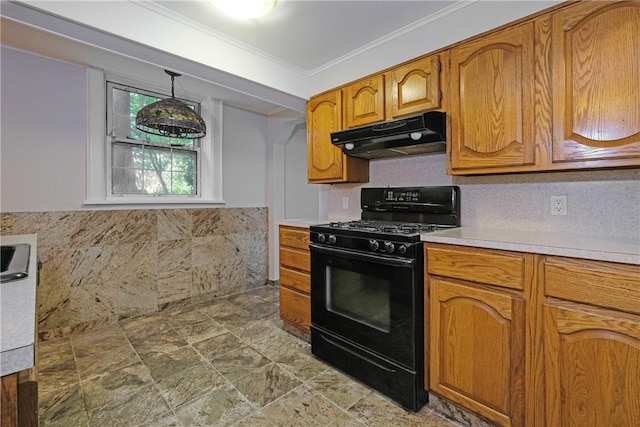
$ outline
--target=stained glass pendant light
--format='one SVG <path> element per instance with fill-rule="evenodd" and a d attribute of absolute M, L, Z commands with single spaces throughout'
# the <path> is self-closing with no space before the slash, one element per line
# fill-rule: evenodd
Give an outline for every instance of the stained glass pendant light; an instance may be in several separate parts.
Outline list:
<path fill-rule="evenodd" d="M 137 113 L 135 122 L 136 128 L 144 132 L 167 137 L 176 138 L 190 139 L 202 137 L 206 135 L 206 126 L 204 120 L 191 108 L 186 104 L 174 97 L 174 78 L 182 75 L 168 70 L 164 72 L 171 76 L 171 98 L 162 99 L 144 107 Z"/>

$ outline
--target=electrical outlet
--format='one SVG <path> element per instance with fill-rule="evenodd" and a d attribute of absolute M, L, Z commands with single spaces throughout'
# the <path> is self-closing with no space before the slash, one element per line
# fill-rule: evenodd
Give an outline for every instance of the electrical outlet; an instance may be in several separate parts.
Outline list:
<path fill-rule="evenodd" d="M 342 206 L 344 210 L 348 210 L 349 208 L 349 197 L 343 197 L 342 200 Z"/>
<path fill-rule="evenodd" d="M 556 216 L 567 216 L 567 195 L 551 195 L 551 215 Z"/>

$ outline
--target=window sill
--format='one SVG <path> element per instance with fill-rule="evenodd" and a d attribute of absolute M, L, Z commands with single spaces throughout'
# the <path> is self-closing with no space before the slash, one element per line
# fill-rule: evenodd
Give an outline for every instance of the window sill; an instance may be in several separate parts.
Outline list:
<path fill-rule="evenodd" d="M 154 197 L 144 198 L 122 197 L 124 198 L 94 199 L 85 200 L 83 206 L 123 205 L 194 205 L 225 205 L 225 200 L 204 199 L 196 198 L 191 199 L 167 197 Z"/>

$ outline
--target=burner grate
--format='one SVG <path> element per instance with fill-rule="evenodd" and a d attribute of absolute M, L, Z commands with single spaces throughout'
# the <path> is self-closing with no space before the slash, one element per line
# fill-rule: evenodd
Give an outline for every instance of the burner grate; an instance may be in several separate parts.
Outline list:
<path fill-rule="evenodd" d="M 407 223 L 388 221 L 353 220 L 355 221 L 341 222 L 331 222 L 329 225 L 330 228 L 343 229 L 363 231 L 396 234 L 403 234 L 408 235 L 435 231 L 442 227 L 435 224 Z"/>

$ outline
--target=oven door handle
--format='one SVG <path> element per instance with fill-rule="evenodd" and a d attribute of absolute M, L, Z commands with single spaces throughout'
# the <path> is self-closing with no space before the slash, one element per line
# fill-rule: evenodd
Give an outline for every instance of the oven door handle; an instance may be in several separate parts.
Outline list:
<path fill-rule="evenodd" d="M 348 250 L 337 248 L 326 248 L 313 243 L 310 243 L 309 247 L 311 251 L 330 256 L 340 256 L 356 260 L 373 262 L 394 267 L 401 267 L 412 268 L 415 260 L 411 259 L 393 258 Z"/>

